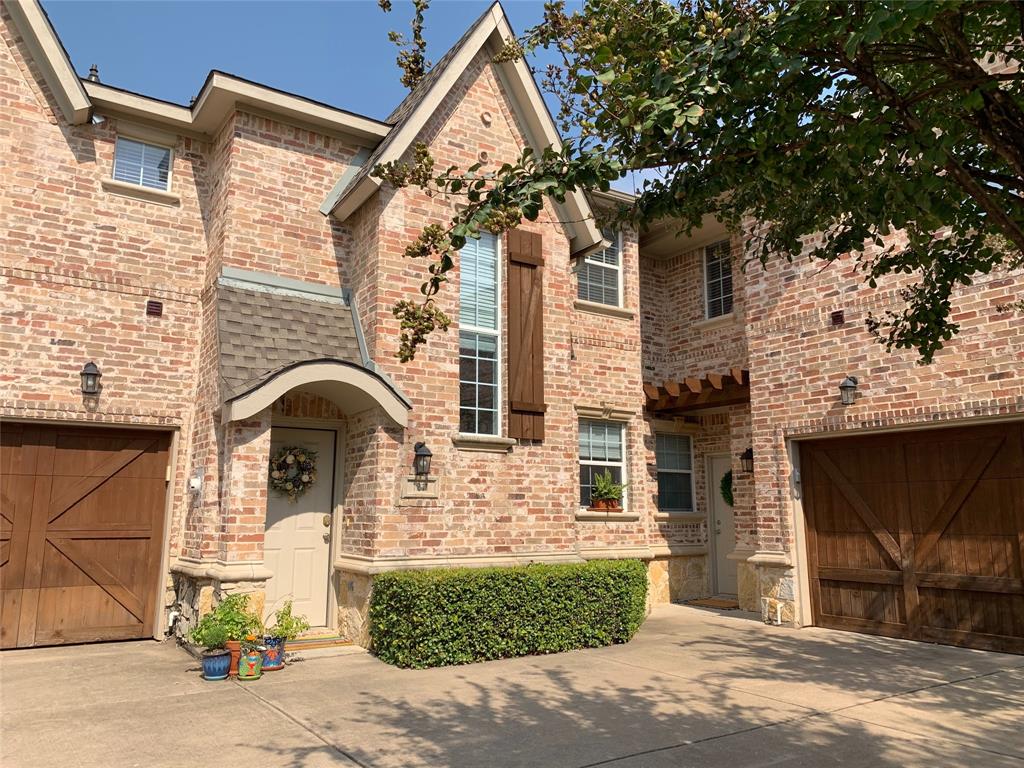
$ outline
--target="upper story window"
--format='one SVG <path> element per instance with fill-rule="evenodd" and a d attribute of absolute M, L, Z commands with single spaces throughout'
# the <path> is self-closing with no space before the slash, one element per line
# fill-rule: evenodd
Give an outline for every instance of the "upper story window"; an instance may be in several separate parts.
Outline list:
<path fill-rule="evenodd" d="M 664 512 L 694 512 L 692 442 L 690 436 L 658 433 L 656 437 L 656 454 L 658 489 L 658 510 Z"/>
<path fill-rule="evenodd" d="M 730 314 L 733 310 L 733 289 L 731 248 L 729 240 L 722 240 L 705 247 L 705 281 L 706 315 L 708 319 Z"/>
<path fill-rule="evenodd" d="M 612 244 L 603 250 L 583 258 L 578 270 L 578 298 L 586 301 L 619 307 L 622 303 L 622 284 L 621 239 L 619 233 L 608 230 L 602 230 L 602 236 Z"/>
<path fill-rule="evenodd" d="M 170 188 L 172 149 L 165 147 L 146 143 L 133 139 L 118 137 L 116 141 L 113 174 L 115 180 L 168 192 Z"/>
<path fill-rule="evenodd" d="M 500 315 L 498 239 L 494 234 L 485 233 L 477 240 L 469 239 L 461 251 L 459 260 L 460 280 L 459 336 L 460 350 L 460 408 L 459 431 L 466 434 L 500 435 Z"/>
<path fill-rule="evenodd" d="M 595 476 L 609 471 L 615 483 L 624 483 L 625 470 L 624 425 L 620 422 L 585 419 L 580 419 L 579 426 L 580 506 L 591 507 L 591 495 L 595 485 Z M 625 493 L 620 504 L 626 506 Z"/>

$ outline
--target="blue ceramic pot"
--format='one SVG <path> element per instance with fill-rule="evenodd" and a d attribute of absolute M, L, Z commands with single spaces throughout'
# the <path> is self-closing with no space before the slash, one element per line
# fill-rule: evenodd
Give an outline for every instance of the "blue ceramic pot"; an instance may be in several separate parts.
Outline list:
<path fill-rule="evenodd" d="M 284 665 L 285 638 L 268 636 L 264 638 L 263 664 L 262 671 L 273 671 L 282 669 Z"/>
<path fill-rule="evenodd" d="M 203 678 L 209 681 L 214 681 L 227 679 L 230 667 L 231 657 L 230 651 L 225 649 L 210 655 L 204 654 L 202 658 Z"/>

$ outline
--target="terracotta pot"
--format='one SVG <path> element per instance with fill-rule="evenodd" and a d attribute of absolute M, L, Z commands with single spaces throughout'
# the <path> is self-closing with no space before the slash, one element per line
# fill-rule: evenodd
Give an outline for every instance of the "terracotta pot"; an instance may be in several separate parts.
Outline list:
<path fill-rule="evenodd" d="M 238 672 L 238 668 L 241 652 L 240 641 L 236 640 L 230 640 L 225 643 L 226 648 L 231 652 L 231 658 L 229 672 L 229 676 L 237 676 Z"/>
<path fill-rule="evenodd" d="M 594 510 L 605 510 L 608 508 L 609 500 L 605 499 L 592 499 L 591 506 L 590 508 Z"/>

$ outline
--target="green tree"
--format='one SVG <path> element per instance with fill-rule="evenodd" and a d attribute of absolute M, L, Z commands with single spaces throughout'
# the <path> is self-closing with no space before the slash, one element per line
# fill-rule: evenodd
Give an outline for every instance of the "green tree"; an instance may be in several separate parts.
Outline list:
<path fill-rule="evenodd" d="M 467 237 L 508 229 L 537 216 L 546 198 L 562 199 L 569 191 L 602 189 L 628 171 L 645 171 L 637 202 L 614 216 L 639 226 L 671 218 L 689 232 L 709 213 L 748 238 L 748 252 L 754 260 L 809 258 L 827 263 L 852 252 L 871 286 L 885 274 L 913 275 L 900 310 L 868 321 L 886 347 L 915 349 L 925 363 L 959 330 L 951 318 L 952 292 L 996 268 L 1024 266 L 1024 75 L 1014 63 L 1024 58 L 1024 3 L 917 0 L 886 2 L 723 0 L 587 0 L 580 11 L 567 13 L 562 2 L 546 3 L 543 22 L 504 50 L 498 59 L 516 58 L 542 47 L 555 52 L 559 64 L 547 67 L 541 83 L 560 103 L 558 122 L 569 139 L 561 151 L 525 152 L 518 160 L 484 176 L 479 167 L 438 170 L 423 147 L 411 163 L 382 166 L 375 173 L 397 186 L 415 184 L 435 192 L 464 196 L 466 204 L 447 226 L 428 226 L 406 254 L 432 260 L 422 300 L 401 302 L 395 309 L 403 324 L 402 358 L 409 360 L 433 328 L 448 321 L 432 304 Z M 902 232 L 901 244 L 886 236 Z"/>

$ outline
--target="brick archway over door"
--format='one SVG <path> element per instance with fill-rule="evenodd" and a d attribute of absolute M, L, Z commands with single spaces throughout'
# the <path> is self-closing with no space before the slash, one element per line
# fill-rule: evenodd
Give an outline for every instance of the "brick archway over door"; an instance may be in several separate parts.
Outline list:
<path fill-rule="evenodd" d="M 0 631 L 0 647 L 7 648 L 147 637 L 152 635 L 158 586 L 170 437 L 168 433 L 71 427 L 40 426 L 8 423 L 0 436 Z"/>
<path fill-rule="evenodd" d="M 801 444 L 801 474 L 807 530 L 809 574 L 814 621 L 819 626 L 986 649 L 1024 653 L 1024 421 L 1005 424 L 810 441 Z"/>

